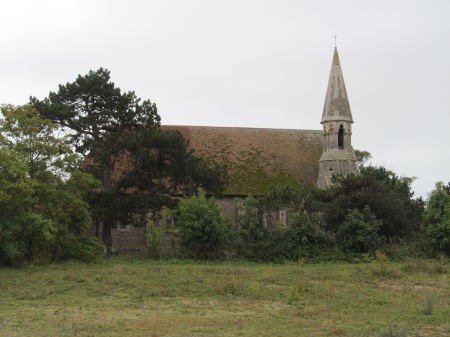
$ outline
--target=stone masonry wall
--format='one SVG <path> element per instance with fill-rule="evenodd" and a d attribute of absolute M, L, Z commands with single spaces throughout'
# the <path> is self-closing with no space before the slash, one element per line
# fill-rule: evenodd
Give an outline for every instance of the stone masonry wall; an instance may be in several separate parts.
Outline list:
<path fill-rule="evenodd" d="M 130 252 L 140 250 L 146 248 L 146 238 L 145 240 L 146 227 L 135 227 L 131 225 L 127 225 L 125 229 L 120 229 L 119 226 L 111 231 L 113 246 L 112 244 L 113 251 Z M 99 224 L 98 229 L 98 235 L 96 235 L 96 228 L 94 224 L 88 229 L 87 233 L 88 235 L 97 236 L 101 242 L 102 224 Z"/>

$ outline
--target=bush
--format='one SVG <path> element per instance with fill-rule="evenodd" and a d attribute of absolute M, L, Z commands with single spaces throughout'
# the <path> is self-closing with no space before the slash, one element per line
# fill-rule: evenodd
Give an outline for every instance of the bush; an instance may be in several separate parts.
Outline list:
<path fill-rule="evenodd" d="M 160 257 L 160 253 L 162 240 L 162 232 L 161 228 L 159 228 L 152 222 L 154 221 L 150 221 L 147 227 L 146 239 L 147 247 L 149 254 L 150 257 L 156 259 Z"/>
<path fill-rule="evenodd" d="M 193 197 L 183 201 L 180 207 L 180 215 L 178 219 L 180 240 L 181 245 L 188 257 L 201 258 L 216 258 L 221 255 L 223 246 L 230 233 L 225 220 L 221 213 L 222 209 L 213 196 L 208 201 L 202 193 L 197 197 Z"/>
<path fill-rule="evenodd" d="M 74 260 L 87 263 L 94 263 L 99 261 L 103 257 L 104 251 L 102 244 L 99 242 L 98 238 L 90 236 L 81 236 L 77 237 L 73 236 L 67 236 L 63 242 L 58 253 L 56 253 L 56 259 L 61 260 Z"/>
<path fill-rule="evenodd" d="M 269 236 L 268 230 L 263 223 L 263 218 L 258 209 L 258 203 L 252 196 L 248 196 L 245 200 L 240 199 L 236 199 L 237 202 L 238 212 L 236 217 L 237 229 L 236 228 L 238 238 L 236 243 L 238 250 L 240 256 L 246 258 L 253 260 L 266 260 L 266 255 L 268 251 L 270 244 L 269 240 L 274 238 Z"/>
<path fill-rule="evenodd" d="M 376 219 L 375 215 L 371 212 L 370 207 L 366 205 L 361 213 L 358 209 L 349 210 L 338 232 L 338 236 L 343 237 L 344 238 L 343 247 L 349 250 L 359 252 L 367 252 L 369 249 L 374 248 L 380 243 L 380 238 L 377 233 L 378 230 L 381 225 L 381 221 Z"/>

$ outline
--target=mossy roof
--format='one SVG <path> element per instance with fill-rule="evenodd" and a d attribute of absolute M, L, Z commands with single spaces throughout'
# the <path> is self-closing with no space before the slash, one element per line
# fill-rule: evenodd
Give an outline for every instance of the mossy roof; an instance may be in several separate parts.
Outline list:
<path fill-rule="evenodd" d="M 195 149 L 197 153 L 203 156 L 209 161 L 227 164 L 231 181 L 224 195 L 260 195 L 269 191 L 271 185 L 287 185 L 296 186 L 305 181 L 312 184 L 316 181 L 318 174 L 319 160 L 323 152 L 322 130 L 271 129 L 231 127 L 185 126 L 163 125 L 162 129 L 178 129 L 190 142 L 190 147 Z"/>

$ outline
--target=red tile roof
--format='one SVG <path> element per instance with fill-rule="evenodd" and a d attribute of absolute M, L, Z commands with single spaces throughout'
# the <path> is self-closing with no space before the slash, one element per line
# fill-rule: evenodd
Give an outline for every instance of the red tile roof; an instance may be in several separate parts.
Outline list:
<path fill-rule="evenodd" d="M 230 183 L 225 193 L 229 195 L 258 195 L 269 191 L 271 185 L 286 185 L 297 186 L 303 181 L 313 184 L 317 180 L 319 160 L 323 150 L 322 130 L 271 129 L 230 127 L 183 126 L 163 125 L 162 129 L 178 129 L 190 142 L 190 147 L 195 149 L 197 153 L 202 155 L 208 160 L 227 164 L 230 176 Z"/>

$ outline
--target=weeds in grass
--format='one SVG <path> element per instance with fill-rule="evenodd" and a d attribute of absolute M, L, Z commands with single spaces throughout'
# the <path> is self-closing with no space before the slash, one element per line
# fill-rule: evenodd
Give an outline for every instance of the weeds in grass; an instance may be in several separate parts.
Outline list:
<path fill-rule="evenodd" d="M 0 269 L 0 282 L 3 290 L 0 294 L 0 335 L 11 336 L 17 335 L 43 337 L 51 335 L 73 336 L 75 327 L 77 335 L 114 336 L 167 336 L 196 335 L 222 336 L 254 335 L 265 337 L 272 336 L 380 336 L 381 328 L 390 326 L 395 318 L 396 325 L 384 329 L 382 337 L 421 336 L 411 327 L 404 336 L 401 327 L 414 321 L 415 329 L 425 336 L 449 336 L 448 310 L 450 298 L 446 296 L 448 275 L 440 275 L 438 282 L 435 274 L 413 270 L 399 274 L 404 263 L 387 262 L 387 267 L 403 277 L 396 279 L 373 278 L 372 269 L 380 275 L 380 263 L 376 261 L 370 264 L 305 264 L 303 260 L 282 265 L 254 264 L 231 261 L 216 263 L 174 260 L 168 262 L 114 258 L 97 265 L 67 263 L 44 267 L 34 267 L 32 273 L 27 269 Z M 436 296 L 435 309 L 430 317 L 421 313 L 421 296 L 429 293 Z M 414 268 L 422 262 L 408 261 Z"/>
<path fill-rule="evenodd" d="M 380 332 L 380 337 L 402 337 L 406 336 L 406 330 L 405 328 L 401 328 L 401 329 L 394 326 L 390 326 L 390 327 L 383 328 Z"/>
<path fill-rule="evenodd" d="M 414 337 L 423 337 L 422 334 L 420 334 L 418 330 L 414 330 Z"/>
<path fill-rule="evenodd" d="M 441 260 L 440 262 L 434 261 L 418 260 L 413 263 L 409 263 L 402 266 L 402 271 L 406 273 L 411 273 L 420 272 L 427 273 L 432 275 L 437 274 L 444 274 L 448 272 L 448 269 L 447 269 L 445 260 Z"/>
<path fill-rule="evenodd" d="M 428 294 L 423 297 L 422 309 L 422 313 L 425 315 L 430 315 L 432 312 L 434 308 L 435 300 L 436 299 L 434 294 Z"/>
<path fill-rule="evenodd" d="M 386 268 L 387 258 L 386 254 L 382 252 L 379 250 L 377 250 L 376 253 L 376 262 L 379 263 L 380 267 L 380 273 L 382 274 L 386 272 Z"/>
<path fill-rule="evenodd" d="M 287 296 L 287 303 L 290 305 L 300 299 L 302 293 L 306 291 L 306 277 L 303 269 L 305 263 L 305 259 L 299 259 L 296 264 L 299 268 L 298 273 L 299 271 L 297 283 L 292 287 L 291 288 Z"/>
<path fill-rule="evenodd" d="M 396 278 L 400 276 L 392 270 L 387 267 L 387 262 L 388 260 L 386 254 L 382 252 L 379 250 L 377 250 L 375 260 L 377 264 L 378 262 L 379 268 L 380 269 L 376 269 L 372 270 L 373 275 L 389 278 Z"/>

